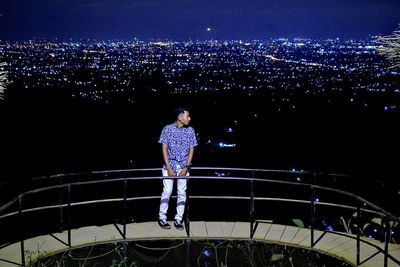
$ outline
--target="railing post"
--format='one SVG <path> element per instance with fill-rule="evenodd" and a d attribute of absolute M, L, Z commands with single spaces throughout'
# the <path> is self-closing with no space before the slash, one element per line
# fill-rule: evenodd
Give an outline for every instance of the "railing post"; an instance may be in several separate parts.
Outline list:
<path fill-rule="evenodd" d="M 67 219 L 68 237 L 68 245 L 71 249 L 71 184 L 68 184 L 67 197 L 67 211 L 68 215 Z"/>
<path fill-rule="evenodd" d="M 250 211 L 249 215 L 250 219 L 250 238 L 252 239 L 254 235 L 254 183 L 253 179 L 252 179 L 250 181 Z M 252 178 L 255 178 L 254 177 L 254 171 L 253 173 Z"/>
<path fill-rule="evenodd" d="M 126 231 L 127 213 L 127 179 L 124 179 L 124 186 L 123 199 L 124 197 L 123 204 L 123 234 L 125 240 L 126 238 Z"/>
<path fill-rule="evenodd" d="M 317 174 L 315 171 L 313 174 L 313 184 L 316 185 L 317 183 Z"/>
<path fill-rule="evenodd" d="M 24 231 L 22 213 L 22 196 L 24 195 L 19 195 L 19 208 L 18 215 L 19 213 L 18 220 L 19 218 L 20 235 L 20 239 L 21 257 L 21 265 L 24 266 L 25 266 L 25 257 L 24 240 Z"/>
<path fill-rule="evenodd" d="M 311 186 L 311 190 L 310 209 L 310 219 L 311 237 L 311 248 L 315 247 L 314 246 L 314 234 L 316 210 L 315 201 L 315 190 L 314 186 Z M 313 174 L 313 185 L 316 185 L 317 179 L 317 175 L 315 171 Z"/>
<path fill-rule="evenodd" d="M 315 247 L 314 246 L 314 236 L 315 218 L 315 191 L 314 186 L 311 186 L 311 190 L 310 209 L 310 219 L 311 237 L 311 248 Z"/>
<path fill-rule="evenodd" d="M 185 215 L 186 213 L 185 220 L 185 226 L 187 237 L 190 237 L 190 221 L 189 217 L 190 203 L 189 198 L 190 200 L 189 180 L 191 179 L 187 178 L 186 179 L 186 193 L 185 210 Z"/>
<path fill-rule="evenodd" d="M 388 219 L 384 218 L 384 223 L 383 223 L 385 230 L 385 237 L 384 235 L 385 241 L 385 246 L 384 263 L 384 267 L 387 267 L 388 265 L 388 247 L 391 237 L 391 232 L 390 223 L 386 220 Z"/>
<path fill-rule="evenodd" d="M 360 207 L 360 201 L 358 197 L 357 200 L 357 235 L 356 252 L 356 264 L 357 266 L 360 265 L 360 238 L 361 230 L 360 223 L 361 225 Z"/>
<path fill-rule="evenodd" d="M 63 196 L 63 187 L 60 187 L 59 199 L 60 207 L 60 232 L 63 232 L 63 200 L 62 202 Z M 59 176 L 59 185 L 62 185 L 62 176 Z"/>

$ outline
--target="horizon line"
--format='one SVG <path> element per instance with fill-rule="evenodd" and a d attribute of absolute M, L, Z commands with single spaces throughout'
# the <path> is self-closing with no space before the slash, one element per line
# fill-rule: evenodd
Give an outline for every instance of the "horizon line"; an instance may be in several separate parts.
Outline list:
<path fill-rule="evenodd" d="M 299 37 L 270 37 L 262 39 L 258 38 L 251 39 L 247 38 L 230 39 L 226 38 L 214 38 L 208 39 L 196 38 L 198 39 L 192 38 L 140 38 L 136 37 L 128 38 L 114 38 L 110 39 L 102 38 L 79 38 L 57 37 L 37 37 L 27 38 L 16 40 L 12 40 L 4 39 L 0 38 L 0 42 L 15 43 L 21 42 L 44 41 L 74 42 L 82 41 L 97 42 L 134 42 L 132 41 L 141 42 L 205 42 L 228 42 L 226 41 L 235 42 L 253 42 L 257 41 L 259 42 L 275 40 L 294 40 L 323 41 L 341 40 L 348 41 L 369 41 L 385 35 L 370 35 L 367 37 L 362 38 L 358 37 L 331 37 L 321 38 Z"/>

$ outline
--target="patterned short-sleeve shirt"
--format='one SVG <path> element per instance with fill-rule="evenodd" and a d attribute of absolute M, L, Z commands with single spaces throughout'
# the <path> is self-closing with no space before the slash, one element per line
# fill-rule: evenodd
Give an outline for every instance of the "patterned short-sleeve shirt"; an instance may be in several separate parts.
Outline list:
<path fill-rule="evenodd" d="M 179 165 L 181 169 L 186 166 L 189 154 L 189 151 L 191 147 L 197 146 L 197 141 L 194 129 L 190 126 L 178 128 L 175 122 L 164 127 L 162 131 L 159 139 L 159 143 L 168 145 L 168 156 L 169 162 L 174 171 L 177 172 L 179 167 L 176 167 Z"/>

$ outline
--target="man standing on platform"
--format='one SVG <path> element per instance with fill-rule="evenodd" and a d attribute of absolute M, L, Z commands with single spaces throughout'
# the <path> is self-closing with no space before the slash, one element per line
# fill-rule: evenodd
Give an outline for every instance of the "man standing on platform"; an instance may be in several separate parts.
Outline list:
<path fill-rule="evenodd" d="M 179 107 L 175 110 L 177 117 L 175 122 L 164 127 L 161 133 L 159 141 L 162 145 L 162 152 L 164 163 L 162 171 L 163 176 L 171 176 L 185 177 L 189 175 L 191 165 L 195 146 L 197 146 L 197 141 L 194 129 L 192 127 L 188 126 L 190 122 L 190 115 L 188 110 L 181 107 Z M 158 223 L 161 228 L 168 229 L 172 228 L 167 221 L 167 215 L 169 200 L 171 196 L 175 179 L 169 178 L 163 178 L 163 191 L 161 197 L 159 213 L 159 219 Z M 177 178 L 177 196 L 176 213 L 174 223 L 175 228 L 179 230 L 183 230 L 182 220 L 185 207 L 187 183 L 187 178 Z"/>

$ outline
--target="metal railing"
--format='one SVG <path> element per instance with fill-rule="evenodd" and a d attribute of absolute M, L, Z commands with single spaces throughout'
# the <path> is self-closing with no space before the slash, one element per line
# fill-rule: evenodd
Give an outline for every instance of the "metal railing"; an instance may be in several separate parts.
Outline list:
<path fill-rule="evenodd" d="M 190 210 L 191 200 L 232 200 L 248 201 L 248 220 L 250 224 L 249 238 L 252 239 L 260 222 L 257 218 L 256 203 L 271 201 L 283 203 L 294 203 L 298 205 L 309 205 L 309 213 L 311 237 L 310 248 L 314 248 L 327 232 L 348 237 L 356 240 L 356 264 L 361 265 L 380 253 L 384 254 L 384 267 L 388 266 L 388 258 L 400 266 L 400 261 L 391 255 L 388 251 L 391 235 L 389 220 L 400 222 L 399 218 L 363 198 L 358 195 L 340 189 L 323 186 L 316 183 L 319 177 L 330 177 L 350 179 L 349 175 L 325 174 L 303 171 L 289 170 L 250 169 L 230 168 L 192 167 L 192 174 L 206 172 L 206 175 L 189 176 L 187 178 L 191 186 L 188 186 L 184 220 L 187 238 L 190 238 Z M 80 218 L 72 218 L 71 208 L 81 206 L 106 203 L 122 202 L 122 219 L 119 223 L 122 228 L 114 221 L 114 225 L 123 239 L 127 239 L 126 227 L 128 220 L 127 205 L 132 201 L 155 200 L 159 199 L 161 191 L 157 190 L 157 195 L 132 196 L 127 183 L 137 183 L 145 181 L 155 181 L 167 178 L 177 179 L 176 177 L 148 176 L 149 172 L 160 172 L 160 168 L 150 168 L 148 169 L 131 169 L 64 174 L 35 178 L 31 180 L 33 188 L 23 192 L 0 207 L 0 222 L 7 219 L 15 222 L 19 229 L 21 253 L 21 264 L 4 259 L 0 260 L 22 266 L 26 266 L 24 243 L 26 236 L 23 215 L 48 210 L 59 209 L 60 227 L 66 224 L 67 236 L 67 241 L 64 241 L 50 233 L 50 235 L 68 247 L 72 249 L 71 231 L 73 219 L 78 222 Z M 343 232 L 324 230 L 321 236 L 315 238 L 317 212 L 316 211 L 317 206 L 338 208 L 355 212 L 357 225 L 356 236 Z M 249 189 L 241 188 L 241 195 L 191 195 L 192 183 L 201 181 L 214 182 L 220 182 L 230 184 L 237 182 L 249 184 Z M 96 186 L 97 185 L 115 183 L 122 185 L 122 191 L 119 197 L 96 198 L 96 194 L 89 199 L 73 202 L 70 195 L 73 191 L 85 186 Z M 383 249 L 375 244 L 361 238 L 361 216 L 366 213 L 380 216 L 382 220 L 382 229 L 384 229 L 384 241 L 385 245 Z M 264 185 L 300 188 L 304 198 L 270 197 L 268 190 L 259 192 L 258 187 L 263 189 Z M 30 205 L 25 204 L 23 200 L 33 197 L 41 198 L 44 194 L 54 190 L 59 191 L 58 203 Z M 321 202 L 317 197 L 317 193 L 321 192 L 347 198 L 350 203 L 336 202 Z M 361 262 L 360 253 L 361 243 L 365 243 L 376 248 L 377 252 Z M 232 175 L 232 173 L 242 174 L 248 173 L 251 175 Z M 303 175 L 299 182 L 298 176 Z M 6 241 L 2 246 L 8 245 Z M 36 189 L 33 185 L 39 185 Z"/>

